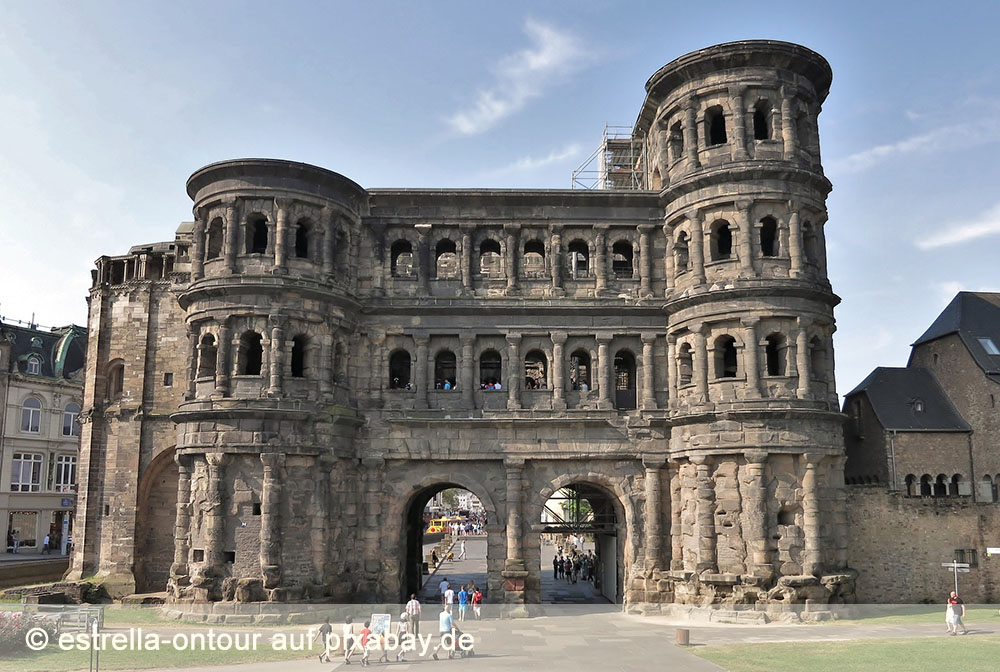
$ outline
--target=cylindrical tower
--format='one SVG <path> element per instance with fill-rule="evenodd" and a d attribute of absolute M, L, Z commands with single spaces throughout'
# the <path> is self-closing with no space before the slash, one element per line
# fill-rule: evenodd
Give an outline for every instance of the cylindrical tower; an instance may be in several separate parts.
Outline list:
<path fill-rule="evenodd" d="M 832 80 L 831 68 L 821 56 L 799 45 L 769 41 L 742 41 L 715 46 L 683 56 L 660 69 L 647 83 L 648 94 L 636 130 L 646 137 L 650 187 L 660 190 L 667 244 L 666 304 L 671 380 L 670 400 L 672 479 L 671 573 L 675 602 L 837 602 L 853 600 L 853 575 L 846 567 L 846 525 L 843 496 L 843 438 L 833 374 L 834 295 L 828 282 L 824 249 L 825 199 L 831 188 L 820 166 L 817 117 Z"/>
<path fill-rule="evenodd" d="M 355 336 L 359 310 L 356 294 L 357 270 L 353 262 L 367 200 L 366 191 L 345 177 L 323 169 L 289 161 L 250 159 L 214 163 L 194 173 L 186 183 L 196 218 L 192 234 L 191 281 L 178 295 L 187 330 L 187 393 L 172 419 L 178 424 L 177 459 L 180 471 L 175 554 L 169 589 L 176 600 L 286 600 L 309 596 L 289 593 L 287 586 L 311 586 L 316 595 L 329 595 L 337 559 L 331 555 L 327 522 L 338 479 L 348 477 L 334 465 L 339 456 L 353 455 L 352 399 L 348 383 L 349 347 Z M 285 508 L 312 515 L 283 516 Z"/>

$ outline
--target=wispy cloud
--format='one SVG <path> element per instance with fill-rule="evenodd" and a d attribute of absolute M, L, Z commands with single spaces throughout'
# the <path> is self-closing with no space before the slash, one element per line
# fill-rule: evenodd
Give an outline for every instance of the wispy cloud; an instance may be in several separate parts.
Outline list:
<path fill-rule="evenodd" d="M 560 150 L 554 150 L 544 157 L 538 157 L 526 156 L 519 159 L 494 171 L 493 174 L 501 174 L 516 173 L 534 171 L 547 166 L 560 163 L 579 156 L 581 152 L 581 148 L 579 144 L 573 143 Z"/>
<path fill-rule="evenodd" d="M 978 217 L 970 221 L 961 222 L 955 222 L 945 225 L 945 230 L 940 233 L 916 240 L 916 246 L 921 249 L 926 250 L 963 243 L 987 236 L 1000 234 L 1000 203 L 998 203 Z"/>
<path fill-rule="evenodd" d="M 557 76 L 569 74 L 580 67 L 587 57 L 587 52 L 578 38 L 572 34 L 529 19 L 525 25 L 525 32 L 531 41 L 531 46 L 502 58 L 494 68 L 496 80 L 491 87 L 478 92 L 475 102 L 465 109 L 459 111 L 448 118 L 449 125 L 460 134 L 472 135 L 484 132 L 505 118 L 520 111 L 530 100 L 543 94 L 545 89 Z"/>
<path fill-rule="evenodd" d="M 887 160 L 915 154 L 925 154 L 933 152 L 961 150 L 980 145 L 1000 141 L 1000 120 L 993 118 L 982 118 L 975 124 L 966 123 L 941 127 L 931 131 L 909 137 L 894 143 L 878 145 L 833 162 L 833 170 L 843 172 L 860 172 Z"/>

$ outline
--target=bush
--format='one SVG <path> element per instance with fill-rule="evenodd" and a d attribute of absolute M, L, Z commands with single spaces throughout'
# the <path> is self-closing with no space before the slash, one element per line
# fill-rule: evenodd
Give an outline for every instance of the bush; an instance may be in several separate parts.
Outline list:
<path fill-rule="evenodd" d="M 29 651 L 25 639 L 26 634 L 33 628 L 42 628 L 48 633 L 50 641 L 54 641 L 56 634 L 56 627 L 54 623 L 25 615 L 19 612 L 8 612 L 0 611 L 0 657 L 22 653 Z"/>

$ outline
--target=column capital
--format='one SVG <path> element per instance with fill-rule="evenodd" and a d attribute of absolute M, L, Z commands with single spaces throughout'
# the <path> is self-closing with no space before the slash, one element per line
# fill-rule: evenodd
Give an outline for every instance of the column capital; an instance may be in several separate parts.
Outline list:
<path fill-rule="evenodd" d="M 637 226 L 637 230 L 643 234 L 648 234 L 652 232 L 657 225 L 650 223 L 642 223 Z"/>
<path fill-rule="evenodd" d="M 754 203 L 752 199 L 740 199 L 735 202 L 736 208 L 740 211 L 749 211 L 753 204 Z"/>
<path fill-rule="evenodd" d="M 236 208 L 239 197 L 233 196 L 226 198 L 222 199 L 222 204 L 227 208 Z"/>
<path fill-rule="evenodd" d="M 175 462 L 182 471 L 190 469 L 191 465 L 191 456 L 188 454 L 177 452 L 175 451 L 173 458 Z"/>
<path fill-rule="evenodd" d="M 522 333 L 509 333 L 505 335 L 505 339 L 508 344 L 512 346 L 520 345 L 519 344 L 522 338 Z"/>
<path fill-rule="evenodd" d="M 795 319 L 797 327 L 804 330 L 811 326 L 813 323 L 813 321 L 806 317 L 800 316 Z"/>
<path fill-rule="evenodd" d="M 477 334 L 460 334 L 459 339 L 460 343 L 462 347 L 474 347 L 477 338 Z"/>
<path fill-rule="evenodd" d="M 466 235 L 470 235 L 475 232 L 476 228 L 476 224 L 464 221 L 459 223 L 458 227 L 461 233 Z"/>
<path fill-rule="evenodd" d="M 745 317 L 740 319 L 741 325 L 746 328 L 755 328 L 760 322 L 760 318 L 755 316 L 753 317 Z"/>
<path fill-rule="evenodd" d="M 689 461 L 699 467 L 708 467 L 711 463 L 711 457 L 703 454 L 697 454 L 689 457 Z"/>
<path fill-rule="evenodd" d="M 285 461 L 285 453 L 261 453 L 260 459 L 265 469 L 275 469 L 284 467 Z"/>
<path fill-rule="evenodd" d="M 548 228 L 551 235 L 561 235 L 562 231 L 564 227 L 564 224 L 560 222 L 554 222 L 549 224 Z"/>
<path fill-rule="evenodd" d="M 668 459 L 666 455 L 656 454 L 642 454 L 641 457 L 642 463 L 645 469 L 651 469 L 658 470 L 666 467 Z"/>
<path fill-rule="evenodd" d="M 703 214 L 701 210 L 697 208 L 693 208 L 685 213 L 685 217 L 691 222 L 696 224 L 700 224 L 703 218 Z"/>
<path fill-rule="evenodd" d="M 703 322 L 698 323 L 693 323 L 688 327 L 691 332 L 703 336 L 707 337 L 711 330 L 710 324 Z"/>
<path fill-rule="evenodd" d="M 512 234 L 519 233 L 521 229 L 521 224 L 518 222 L 507 222 L 503 224 L 503 228 L 504 232 L 508 234 Z"/>
<path fill-rule="evenodd" d="M 368 333 L 369 337 L 374 344 L 381 346 L 385 341 L 388 335 L 383 331 L 374 331 Z"/>
<path fill-rule="evenodd" d="M 223 467 L 228 460 L 229 454 L 217 452 L 205 453 L 206 462 L 212 467 Z"/>
<path fill-rule="evenodd" d="M 430 338 L 428 334 L 424 333 L 419 333 L 411 335 L 414 342 L 418 347 L 423 346 L 429 345 Z"/>
<path fill-rule="evenodd" d="M 424 237 L 428 235 L 431 231 L 432 225 L 428 223 L 414 224 L 414 228 L 419 238 L 420 237 Z"/>
<path fill-rule="evenodd" d="M 748 463 L 753 464 L 764 464 L 768 459 L 768 455 L 765 451 L 749 450 L 744 453 L 744 456 Z"/>
<path fill-rule="evenodd" d="M 643 332 L 640 334 L 641 342 L 645 344 L 653 344 L 660 335 L 655 332 Z"/>
<path fill-rule="evenodd" d="M 600 333 L 595 335 L 595 339 L 599 345 L 608 345 L 614 338 L 613 334 Z"/>
<path fill-rule="evenodd" d="M 822 453 L 816 452 L 808 452 L 800 454 L 805 464 L 806 469 L 810 470 L 814 470 L 823 459 L 826 456 Z"/>
<path fill-rule="evenodd" d="M 560 345 L 564 345 L 568 338 L 567 332 L 551 332 L 551 339 L 553 344 Z"/>
<path fill-rule="evenodd" d="M 668 333 L 666 339 L 667 337 L 667 342 L 669 345 L 673 345 L 677 343 L 678 337 L 676 333 Z"/>
<path fill-rule="evenodd" d="M 526 462 L 525 458 L 519 457 L 506 457 L 503 463 L 506 470 L 511 471 L 518 471 L 523 469 Z"/>

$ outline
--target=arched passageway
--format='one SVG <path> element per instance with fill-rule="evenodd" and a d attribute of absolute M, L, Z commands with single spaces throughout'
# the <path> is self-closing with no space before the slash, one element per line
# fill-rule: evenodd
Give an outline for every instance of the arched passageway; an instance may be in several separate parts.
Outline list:
<path fill-rule="evenodd" d="M 137 593 L 166 591 L 170 568 L 174 555 L 174 530 L 176 511 L 179 470 L 174 458 L 175 451 L 171 449 L 162 452 L 153 459 L 142 475 L 139 482 L 135 541 L 136 547 L 142 549 L 142 553 L 138 554 L 134 572 Z"/>

